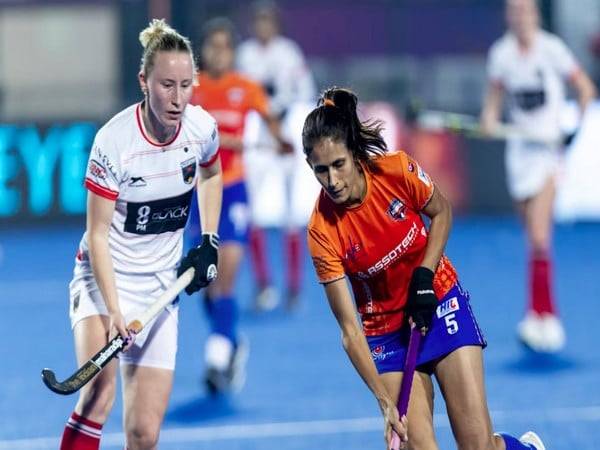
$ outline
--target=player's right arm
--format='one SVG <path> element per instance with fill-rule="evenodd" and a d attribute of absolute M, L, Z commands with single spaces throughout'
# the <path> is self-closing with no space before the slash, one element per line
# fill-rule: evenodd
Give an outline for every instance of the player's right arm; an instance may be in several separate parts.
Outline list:
<path fill-rule="evenodd" d="M 343 346 L 353 365 L 365 383 L 372 392 L 376 398 L 385 420 L 385 441 L 390 442 L 392 428 L 396 431 L 403 442 L 407 442 L 407 427 L 406 416 L 400 421 L 395 401 L 389 395 L 376 370 L 367 341 L 357 321 L 357 311 L 350 293 L 346 280 L 342 278 L 324 285 L 327 298 L 331 309 L 341 329 Z"/>
<path fill-rule="evenodd" d="M 505 58 L 502 53 L 501 46 L 498 41 L 490 49 L 487 60 L 487 71 L 488 81 L 480 118 L 480 127 L 483 134 L 492 135 L 499 123 L 502 110 L 502 106 L 504 94 L 504 85 L 503 81 L 505 72 L 504 67 Z"/>
<path fill-rule="evenodd" d="M 90 260 L 95 279 L 106 305 L 110 319 L 111 337 L 115 334 L 112 330 L 113 326 L 117 333 L 124 337 L 129 337 L 124 318 L 120 311 L 113 264 L 109 246 L 108 237 L 116 202 L 96 194 L 88 190 L 87 201 L 87 213 L 86 226 Z"/>
<path fill-rule="evenodd" d="M 499 123 L 504 93 L 504 89 L 501 83 L 494 80 L 490 80 L 483 102 L 483 106 L 480 118 L 480 123 L 481 131 L 485 134 L 492 134 Z"/>

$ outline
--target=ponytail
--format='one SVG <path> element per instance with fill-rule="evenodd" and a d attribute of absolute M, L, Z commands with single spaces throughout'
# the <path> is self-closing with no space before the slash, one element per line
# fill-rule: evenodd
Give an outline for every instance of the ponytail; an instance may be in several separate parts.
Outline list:
<path fill-rule="evenodd" d="M 381 135 L 383 128 L 383 122 L 379 120 L 370 120 L 361 122 L 357 114 L 358 97 L 348 89 L 333 87 L 326 90 L 319 99 L 316 107 L 308 116 L 305 122 L 302 134 L 304 152 L 308 157 L 317 143 L 322 139 L 329 138 L 335 141 L 343 142 L 352 154 L 355 160 L 365 163 L 370 169 L 375 170 L 377 166 L 374 160 L 388 151 L 387 146 Z"/>

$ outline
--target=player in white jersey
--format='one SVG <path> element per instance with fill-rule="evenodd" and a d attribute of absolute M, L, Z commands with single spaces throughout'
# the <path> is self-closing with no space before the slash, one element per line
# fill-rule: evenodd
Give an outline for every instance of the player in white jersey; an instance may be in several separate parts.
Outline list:
<path fill-rule="evenodd" d="M 300 283 L 301 251 L 300 228 L 306 225 L 310 212 L 310 206 L 304 214 L 296 210 L 303 209 L 303 203 L 295 200 L 294 186 L 302 183 L 307 173 L 300 145 L 295 154 L 281 155 L 276 151 L 277 145 L 270 135 L 266 126 L 257 116 L 250 115 L 247 125 L 246 142 L 252 150 L 245 153 L 246 169 L 253 225 L 250 234 L 250 248 L 259 289 L 256 306 L 260 309 L 270 309 L 277 304 L 276 293 L 273 289 L 265 252 L 265 238 L 261 229 L 270 219 L 264 215 L 264 210 L 269 208 L 262 193 L 275 191 L 284 192 L 286 211 L 282 215 L 285 219 L 288 272 L 287 279 L 287 290 L 288 306 L 296 305 Z M 269 95 L 272 109 L 282 120 L 283 127 L 292 130 L 296 135 L 300 135 L 303 122 L 316 96 L 315 83 L 301 50 L 295 42 L 281 35 L 277 6 L 271 0 L 258 0 L 253 5 L 253 29 L 255 37 L 246 40 L 238 47 L 237 64 L 239 71 L 263 85 Z M 281 176 L 275 179 L 270 175 L 276 166 Z M 293 118 L 299 113 L 304 115 L 297 120 Z M 298 138 L 289 136 L 290 143 Z M 270 153 L 264 149 L 273 149 Z"/>
<path fill-rule="evenodd" d="M 190 293 L 209 284 L 208 267 L 217 264 L 218 237 L 216 233 L 221 204 L 222 186 L 220 162 L 218 156 L 218 135 L 214 119 L 200 107 L 188 105 L 194 77 L 194 59 L 189 41 L 161 20 L 155 20 L 139 35 L 144 51 L 139 77 L 144 100 L 123 110 L 97 132 L 90 156 L 85 181 L 88 190 L 87 227 L 77 253 L 73 280 L 70 285 L 70 314 L 78 360 L 81 365 L 107 343 L 107 339 L 117 334 L 127 338 L 128 344 L 120 359 L 124 404 L 124 422 L 127 450 L 155 449 L 172 386 L 177 346 L 177 303 L 173 304 L 136 337 L 126 327 L 127 319 L 142 310 L 172 284 L 178 272 L 192 266 L 196 269 L 195 278 L 185 290 Z M 101 429 L 111 409 L 115 397 L 117 364 L 114 360 L 91 382 L 82 389 L 76 407 L 65 428 L 61 443 L 61 450 L 99 449 Z M 189 213 L 191 194 L 197 186 L 204 234 L 203 245 L 190 251 L 177 268 L 182 254 L 182 235 Z"/>
<path fill-rule="evenodd" d="M 523 217 L 530 249 L 529 273 L 530 283 L 530 301 L 524 320 L 518 324 L 518 335 L 522 342 L 534 351 L 555 352 L 564 347 L 565 335 L 552 294 L 551 279 L 551 251 L 552 215 L 556 178 L 563 142 L 560 126 L 560 117 L 565 101 L 565 80 L 575 88 L 582 113 L 595 94 L 595 88 L 570 51 L 558 37 L 540 28 L 539 12 L 535 0 L 506 0 L 507 33 L 491 46 L 488 59 L 489 84 L 481 116 L 482 129 L 491 133 L 499 121 L 504 96 L 508 97 L 510 121 L 527 136 L 540 136 L 538 141 L 515 137 L 507 142 L 505 157 L 509 191 Z"/>

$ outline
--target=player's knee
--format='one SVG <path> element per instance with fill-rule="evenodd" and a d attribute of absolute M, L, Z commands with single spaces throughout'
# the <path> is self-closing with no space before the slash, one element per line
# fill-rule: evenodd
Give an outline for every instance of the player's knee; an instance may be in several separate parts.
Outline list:
<path fill-rule="evenodd" d="M 127 446 L 128 450 L 151 450 L 156 448 L 158 444 L 159 434 L 159 428 L 148 421 L 139 421 L 127 428 Z"/>
<path fill-rule="evenodd" d="M 106 420 L 114 402 L 116 389 L 116 379 L 98 379 L 87 385 L 82 392 L 79 401 L 79 409 L 83 416 L 102 423 Z"/>

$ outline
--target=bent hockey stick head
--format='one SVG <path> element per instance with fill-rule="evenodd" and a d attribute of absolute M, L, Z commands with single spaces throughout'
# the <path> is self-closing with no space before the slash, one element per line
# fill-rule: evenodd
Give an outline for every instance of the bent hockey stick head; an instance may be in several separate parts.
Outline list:
<path fill-rule="evenodd" d="M 58 394 L 65 395 L 69 395 L 76 392 L 95 377 L 122 349 L 125 345 L 125 341 L 122 337 L 118 335 L 67 379 L 61 382 L 57 381 L 56 377 L 53 371 L 46 368 L 42 370 L 42 378 L 44 383 L 49 389 Z"/>

